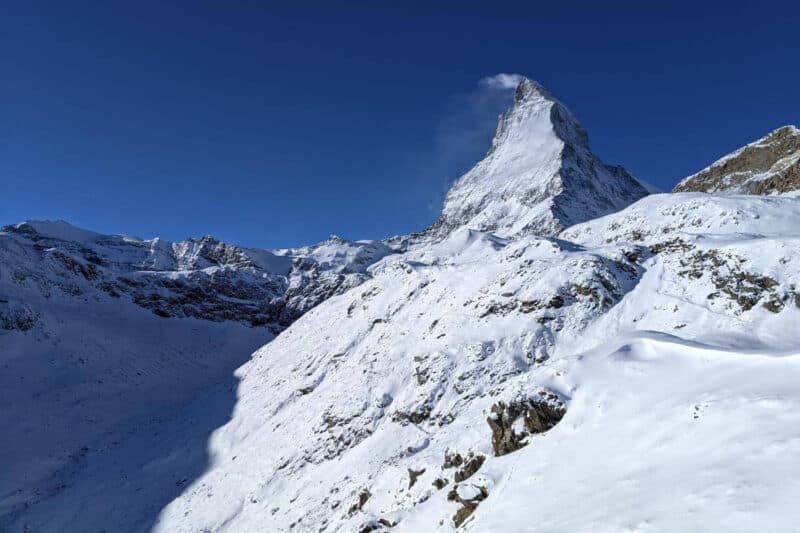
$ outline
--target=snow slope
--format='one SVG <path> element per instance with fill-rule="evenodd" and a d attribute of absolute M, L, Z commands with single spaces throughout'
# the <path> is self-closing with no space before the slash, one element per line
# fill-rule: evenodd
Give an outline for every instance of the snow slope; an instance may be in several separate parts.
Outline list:
<path fill-rule="evenodd" d="M 793 501 L 799 491 L 797 454 L 800 450 L 800 399 L 794 381 L 800 370 L 800 351 L 726 349 L 688 341 L 667 334 L 639 334 L 587 353 L 568 367 L 570 381 L 576 385 L 567 415 L 556 428 L 514 457 L 501 458 L 484 472 L 497 486 L 493 494 L 477 509 L 470 531 L 742 531 L 797 531 Z"/>
<path fill-rule="evenodd" d="M 234 369 L 246 361 L 250 354 L 298 316 L 327 297 L 364 281 L 365 265 L 392 251 L 379 242 L 354 243 L 338 239 L 292 253 L 241 248 L 207 237 L 177 243 L 98 234 L 58 221 L 34 221 L 0 228 L 0 406 L 0 423 L 6 436 L 0 439 L 0 530 L 37 530 L 42 507 L 53 505 L 62 510 L 82 475 L 100 461 L 125 462 L 161 481 L 162 491 L 149 487 L 147 499 L 139 495 L 138 506 L 128 504 L 134 496 L 117 487 L 103 492 L 116 498 L 116 506 L 92 507 L 106 522 L 86 510 L 85 503 L 72 507 L 88 519 L 98 519 L 97 529 L 127 516 L 115 529 L 140 527 L 146 531 L 159 509 L 178 493 L 181 482 L 200 474 L 206 463 L 205 442 L 211 430 L 225 422 L 235 402 Z M 208 394 L 216 399 L 205 401 L 208 412 L 191 425 L 198 452 L 169 461 L 168 448 L 176 444 L 157 435 L 174 433 L 172 422 L 199 396 Z M 122 444 L 133 438 L 145 441 L 138 449 L 155 449 L 151 456 L 141 457 Z M 119 470 L 114 467 L 111 482 L 120 483 Z M 60 523 L 56 530 L 75 530 L 68 524 Z"/>
<path fill-rule="evenodd" d="M 230 422 L 211 437 L 212 468 L 163 511 L 155 531 L 363 531 L 393 527 L 392 531 L 452 531 L 459 508 L 477 506 L 461 527 L 476 531 L 682 531 L 719 523 L 725 531 L 749 531 L 756 523 L 771 531 L 791 531 L 797 462 L 792 459 L 800 438 L 795 412 L 800 395 L 791 385 L 797 368 L 800 270 L 800 201 L 795 198 L 712 197 L 696 194 L 650 196 L 618 213 L 568 229 L 557 239 L 526 236 L 511 241 L 461 228 L 443 241 L 377 262 L 370 281 L 313 309 L 239 369 L 239 399 Z M 499 456 L 487 420 L 500 404 L 523 406 L 540 398 L 566 407 L 566 416 L 549 432 L 529 437 L 530 445 Z M 458 467 L 448 468 L 447 455 L 485 458 L 475 474 L 456 482 Z M 510 426 L 521 430 L 521 420 L 509 420 Z"/>

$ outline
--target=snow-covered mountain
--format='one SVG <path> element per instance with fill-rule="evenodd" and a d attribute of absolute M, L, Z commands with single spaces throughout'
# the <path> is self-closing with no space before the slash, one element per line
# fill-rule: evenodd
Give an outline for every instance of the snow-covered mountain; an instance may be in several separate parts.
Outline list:
<path fill-rule="evenodd" d="M 274 332 L 280 331 L 304 312 L 328 297 L 358 284 L 366 277 L 366 266 L 393 251 L 379 241 L 349 242 L 335 236 L 320 244 L 294 250 L 273 251 L 244 248 L 222 242 L 210 236 L 173 243 L 158 239 L 143 240 L 127 236 L 103 235 L 74 227 L 62 221 L 31 221 L 0 228 L 4 264 L 17 286 L 29 288 L 48 299 L 53 292 L 63 295 L 99 298 L 99 294 L 128 300 L 163 317 L 192 317 L 216 322 L 236 321 L 256 326 L 268 326 Z"/>
<path fill-rule="evenodd" d="M 800 189 L 800 130 L 794 126 L 785 126 L 770 133 L 764 137 L 725 156 L 701 171 L 684 179 L 675 187 L 674 192 L 723 192 L 741 194 L 761 194 L 784 193 Z"/>
<path fill-rule="evenodd" d="M 58 221 L 32 221 L 0 228 L 0 400 L 0 423 L 7 437 L 0 440 L 0 528 L 36 503 L 61 494 L 77 470 L 100 453 L 111 453 L 126 437 L 169 418 L 199 395 L 222 388 L 225 399 L 198 426 L 210 431 L 233 405 L 232 373 L 249 355 L 313 306 L 364 281 L 368 265 L 393 251 L 379 242 L 349 242 L 334 236 L 324 243 L 296 250 L 265 251 L 238 247 L 207 237 L 177 243 L 95 233 Z"/>
<path fill-rule="evenodd" d="M 489 152 L 478 164 L 458 180 L 447 194 L 440 219 L 432 230 L 436 235 L 443 235 L 462 227 L 482 231 L 489 231 L 501 237 L 528 234 L 553 236 L 568 226 L 620 210 L 649 192 L 621 166 L 608 166 L 593 155 L 589 147 L 588 135 L 569 110 L 537 82 L 524 78 L 516 89 L 512 107 L 501 117 Z"/>
<path fill-rule="evenodd" d="M 782 480 L 800 472 L 795 460 L 800 401 L 790 376 L 800 371 L 800 335 L 794 326 L 800 319 L 800 225 L 800 202 L 794 198 L 722 198 L 685 194 L 650 196 L 617 214 L 570 228 L 557 239 L 527 236 L 512 241 L 461 228 L 440 243 L 377 263 L 370 281 L 313 309 L 238 370 L 240 398 L 230 422 L 211 437 L 212 468 L 165 509 L 156 531 L 319 531 L 451 531 L 458 523 L 472 531 L 528 531 L 531 517 L 546 531 L 621 531 L 646 525 L 656 531 L 680 531 L 715 523 L 727 531 L 748 531 L 760 523 L 772 531 L 790 531 L 793 505 Z"/>
<path fill-rule="evenodd" d="M 799 195 L 651 194 L 625 171 L 601 164 L 589 151 L 585 133 L 565 108 L 535 82 L 524 80 L 486 158 L 452 187 L 438 223 L 422 234 L 369 243 L 349 243 L 334 239 L 313 247 L 258 253 L 207 240 L 154 246 L 165 253 L 136 255 L 120 239 L 46 228 L 4 230 L 0 283 L 16 328 L 0 337 L 4 361 L 5 426 L 38 445 L 24 450 L 17 439 L 4 438 L 1 460 L 16 467 L 2 479 L 0 525 L 12 531 L 316 532 L 425 531 L 795 531 L 794 502 L 800 494 L 800 391 L 800 201 Z M 276 295 L 274 312 L 234 296 L 229 318 L 213 295 L 229 286 L 250 286 L 252 276 Z M 157 279 L 195 281 L 221 270 L 235 278 L 203 285 L 204 305 L 185 300 L 187 292 Z M 281 332 L 227 378 L 237 351 L 265 341 L 270 331 Z M 62 456 L 42 444 L 49 431 L 65 440 L 66 425 L 81 429 L 61 445 Z M 102 432 L 78 416 L 86 406 L 114 420 L 101 419 Z M 263 328 L 241 318 L 249 312 L 269 317 Z M 32 276 L 14 277 L 13 262 L 28 265 Z M 121 291 L 125 278 L 148 282 Z M 344 280 L 332 290 L 325 280 L 335 275 Z M 117 298 L 102 288 L 111 279 Z M 62 249 L 73 261 L 51 257 Z M 122 261 L 108 250 L 127 250 Z"/>

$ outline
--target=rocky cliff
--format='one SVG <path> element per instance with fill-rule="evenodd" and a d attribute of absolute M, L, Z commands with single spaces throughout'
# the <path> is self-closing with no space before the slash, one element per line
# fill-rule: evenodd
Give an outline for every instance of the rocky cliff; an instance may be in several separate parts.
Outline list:
<path fill-rule="evenodd" d="M 800 130 L 793 126 L 785 126 L 770 133 L 764 137 L 725 156 L 703 170 L 682 180 L 675 188 L 673 192 L 696 192 L 750 194 L 762 195 L 783 193 L 800 190 Z"/>

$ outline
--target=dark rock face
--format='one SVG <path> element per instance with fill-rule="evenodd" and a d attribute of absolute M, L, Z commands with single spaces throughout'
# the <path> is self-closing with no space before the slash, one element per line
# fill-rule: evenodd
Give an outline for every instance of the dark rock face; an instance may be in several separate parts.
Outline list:
<path fill-rule="evenodd" d="M 421 469 L 417 470 L 410 468 L 408 470 L 409 478 L 409 482 L 408 489 L 412 488 L 416 483 L 418 479 L 421 475 L 425 473 L 426 469 Z"/>
<path fill-rule="evenodd" d="M 442 467 L 443 469 L 454 468 L 460 467 L 464 462 L 463 458 L 460 453 L 451 452 L 448 450 L 445 454 L 444 461 Z"/>
<path fill-rule="evenodd" d="M 539 398 L 519 401 L 507 404 L 500 402 L 492 406 L 491 413 L 487 420 L 492 432 L 492 444 L 495 455 L 500 456 L 516 451 L 528 444 L 528 437 L 532 434 L 543 433 L 555 426 L 563 417 L 566 412 L 563 402 L 555 394 L 542 391 Z M 522 428 L 515 428 L 515 423 L 522 419 Z"/>
<path fill-rule="evenodd" d="M 469 478 L 477 472 L 483 464 L 486 459 L 484 455 L 476 455 L 474 456 L 470 456 L 462 468 L 456 471 L 454 475 L 454 481 L 458 483 L 463 481 Z"/>
<path fill-rule="evenodd" d="M 0 298 L 0 329 L 12 331 L 27 331 L 33 328 L 39 319 L 39 315 L 27 306 L 16 304 L 11 304 L 6 300 Z"/>
<path fill-rule="evenodd" d="M 192 272 L 183 277 L 173 278 L 158 276 L 145 276 L 121 279 L 117 285 L 111 284 L 121 294 L 128 293 L 135 304 L 147 308 L 162 317 L 190 317 L 219 322 L 231 320 L 246 323 L 255 327 L 271 324 L 281 328 L 289 325 L 292 320 L 284 316 L 285 302 L 281 297 L 282 280 L 267 278 L 260 279 L 232 269 L 226 269 L 210 273 Z M 138 287 L 130 290 L 131 285 Z"/>
<path fill-rule="evenodd" d="M 469 478 L 477 472 L 486 460 L 485 455 L 469 452 L 465 457 L 459 453 L 451 452 L 448 450 L 445 454 L 444 461 L 442 465 L 442 469 L 448 469 L 453 468 L 457 469 L 454 475 L 454 482 L 459 483 Z M 446 479 L 438 479 L 434 481 L 434 486 L 441 488 L 448 483 Z"/>
<path fill-rule="evenodd" d="M 800 130 L 793 126 L 785 126 L 774 131 L 765 137 L 721 159 L 709 167 L 683 180 L 675 187 L 674 192 L 730 192 L 734 193 L 763 195 L 788 192 L 800 189 Z"/>
<path fill-rule="evenodd" d="M 480 486 L 476 487 L 478 490 L 476 494 L 469 498 L 465 498 L 460 495 L 458 489 L 458 485 L 449 491 L 447 498 L 449 501 L 453 501 L 461 504 L 461 507 L 457 510 L 452 519 L 455 526 L 459 527 L 472 515 L 480 503 L 488 497 L 488 492 L 486 487 Z"/>
<path fill-rule="evenodd" d="M 188 239 L 178 245 L 191 250 L 192 252 L 179 259 L 179 267 L 184 270 L 190 270 L 215 265 L 223 265 L 238 268 L 259 268 L 258 264 L 250 258 L 244 249 L 218 240 L 210 235 L 206 235 L 200 239 Z"/>
<path fill-rule="evenodd" d="M 433 486 L 438 490 L 440 490 L 446 486 L 449 482 L 446 478 L 436 478 L 432 483 Z"/>

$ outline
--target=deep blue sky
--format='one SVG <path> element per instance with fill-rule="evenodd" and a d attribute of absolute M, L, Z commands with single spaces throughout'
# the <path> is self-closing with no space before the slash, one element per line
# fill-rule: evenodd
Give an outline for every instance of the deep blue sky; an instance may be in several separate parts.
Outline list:
<path fill-rule="evenodd" d="M 588 130 L 593 149 L 609 163 L 622 163 L 637 175 L 665 189 L 721 155 L 784 124 L 800 122 L 800 10 L 791 3 L 688 3 L 657 7 L 648 1 L 595 6 L 572 1 L 545 8 L 534 3 L 426 4 L 375 2 L 334 7 L 338 3 L 202 2 L 19 2 L 4 2 L 0 26 L 0 225 L 30 218 L 61 218 L 91 229 L 173 239 L 208 234 L 251 246 L 280 247 L 320 241 L 332 232 L 350 238 L 375 238 L 421 229 L 433 220 L 448 183 L 486 151 L 498 99 L 481 94 L 477 80 L 501 72 L 522 73 L 540 81 L 567 104 Z"/>

